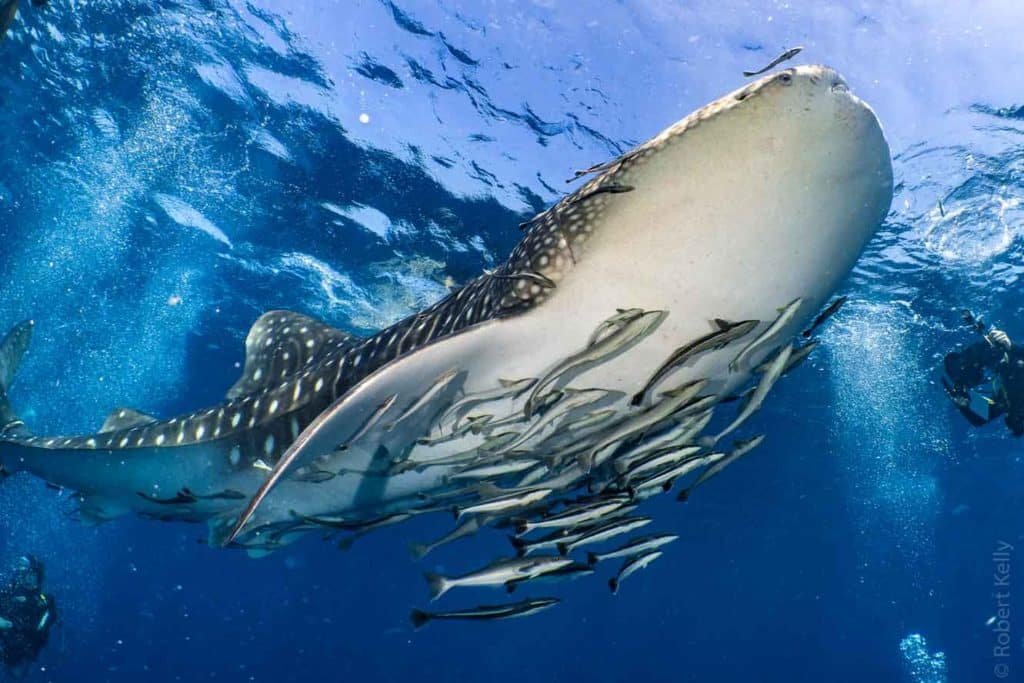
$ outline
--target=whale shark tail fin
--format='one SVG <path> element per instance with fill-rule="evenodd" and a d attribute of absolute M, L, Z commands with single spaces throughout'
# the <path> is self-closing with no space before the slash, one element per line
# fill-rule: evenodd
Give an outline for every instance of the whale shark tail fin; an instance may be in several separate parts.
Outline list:
<path fill-rule="evenodd" d="M 7 395 L 13 383 L 18 369 L 30 343 L 34 326 L 34 322 L 30 320 L 21 323 L 14 327 L 0 343 L 0 437 L 17 432 L 24 429 L 24 424 L 13 410 Z"/>

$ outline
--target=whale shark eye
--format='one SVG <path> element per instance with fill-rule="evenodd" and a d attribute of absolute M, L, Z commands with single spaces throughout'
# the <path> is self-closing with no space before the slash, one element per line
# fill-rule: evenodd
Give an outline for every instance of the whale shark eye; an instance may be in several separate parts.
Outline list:
<path fill-rule="evenodd" d="M 791 85 L 793 81 L 793 75 L 789 72 L 781 72 L 777 78 L 778 82 L 784 85 Z"/>

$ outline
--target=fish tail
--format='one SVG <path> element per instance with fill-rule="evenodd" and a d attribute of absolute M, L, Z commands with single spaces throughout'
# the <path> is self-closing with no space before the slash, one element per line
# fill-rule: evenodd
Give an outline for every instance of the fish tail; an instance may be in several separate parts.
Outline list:
<path fill-rule="evenodd" d="M 721 436 L 707 436 L 699 438 L 696 444 L 704 448 L 712 448 L 716 444 L 720 437 Z"/>
<path fill-rule="evenodd" d="M 599 561 L 599 556 L 594 552 L 587 552 L 587 560 L 589 565 L 592 566 L 596 565 Z"/>
<path fill-rule="evenodd" d="M 430 548 L 428 545 L 420 543 L 409 543 L 409 549 L 414 558 L 418 560 L 423 558 L 430 552 Z"/>
<path fill-rule="evenodd" d="M 515 528 L 516 534 L 520 535 L 525 534 L 529 531 L 528 521 L 524 519 L 517 519 L 513 520 Z"/>
<path fill-rule="evenodd" d="M 631 398 L 630 405 L 635 406 L 639 406 L 643 403 L 646 393 L 646 388 L 637 393 Z"/>
<path fill-rule="evenodd" d="M 521 557 L 525 555 L 526 551 L 526 541 L 514 535 L 508 536 L 509 540 L 515 549 L 517 554 L 517 556 Z"/>
<path fill-rule="evenodd" d="M 414 629 L 420 629 L 432 619 L 431 615 L 427 612 L 413 608 L 410 613 L 410 621 Z"/>
<path fill-rule="evenodd" d="M 680 502 L 685 502 L 689 499 L 690 489 L 689 488 L 683 489 L 677 494 L 676 500 Z"/>
<path fill-rule="evenodd" d="M 448 581 L 442 576 L 434 573 L 426 572 L 424 576 L 428 583 L 431 596 L 431 600 L 436 600 L 442 596 L 450 587 Z"/>
<path fill-rule="evenodd" d="M 558 542 L 556 546 L 560 555 L 565 556 L 569 554 L 570 548 L 568 544 L 563 542 Z"/>
<path fill-rule="evenodd" d="M 13 384 L 15 376 L 30 343 L 34 326 L 34 321 L 29 320 L 16 325 L 6 336 L 0 344 L 0 437 L 24 430 L 24 424 L 14 411 L 7 396 L 8 392 Z"/>
<path fill-rule="evenodd" d="M 609 579 L 608 583 L 610 590 L 613 595 L 617 595 L 618 587 L 619 587 L 619 583 L 618 579 L 613 577 L 614 578 Z"/>

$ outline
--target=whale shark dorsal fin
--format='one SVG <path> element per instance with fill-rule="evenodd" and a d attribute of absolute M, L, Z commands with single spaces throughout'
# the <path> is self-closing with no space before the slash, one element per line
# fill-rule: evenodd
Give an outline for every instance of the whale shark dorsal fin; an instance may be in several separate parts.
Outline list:
<path fill-rule="evenodd" d="M 5 336 L 0 344 L 0 392 L 7 392 L 13 383 L 17 371 L 30 343 L 34 326 L 34 322 L 30 320 L 21 323 L 16 326 Z"/>
<path fill-rule="evenodd" d="M 361 339 L 302 314 L 286 311 L 271 311 L 261 316 L 252 327 L 246 339 L 246 357 L 243 375 L 228 392 L 228 398 L 234 398 L 256 392 L 290 377 L 333 351 L 342 351 L 362 341 Z"/>
<path fill-rule="evenodd" d="M 98 433 L 105 433 L 119 431 L 147 425 L 157 421 L 154 417 L 145 414 L 130 408 L 117 408 L 109 414 Z"/>

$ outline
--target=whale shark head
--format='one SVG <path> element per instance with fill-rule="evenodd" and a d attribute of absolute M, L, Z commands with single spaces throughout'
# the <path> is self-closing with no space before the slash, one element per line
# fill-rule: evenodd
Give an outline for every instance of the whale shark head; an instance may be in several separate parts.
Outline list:
<path fill-rule="evenodd" d="M 840 284 L 888 211 L 893 189 L 890 153 L 879 122 L 870 107 L 855 96 L 837 72 L 826 66 L 802 66 L 770 74 L 706 105 L 618 159 L 591 170 L 600 174 L 535 220 L 509 262 L 512 272 L 536 272 L 557 286 L 546 288 L 524 281 L 514 295 L 546 307 L 550 325 L 569 319 L 598 322 L 617 308 L 633 306 L 672 312 L 657 334 L 663 340 L 693 338 L 707 331 L 706 322 L 715 318 L 770 320 L 778 308 L 798 298 L 804 301 L 792 324 L 801 324 Z"/>

